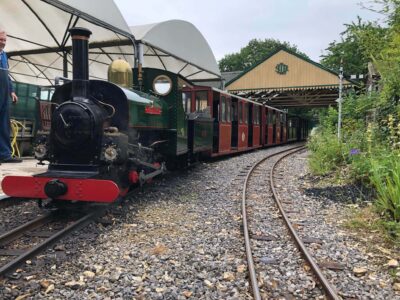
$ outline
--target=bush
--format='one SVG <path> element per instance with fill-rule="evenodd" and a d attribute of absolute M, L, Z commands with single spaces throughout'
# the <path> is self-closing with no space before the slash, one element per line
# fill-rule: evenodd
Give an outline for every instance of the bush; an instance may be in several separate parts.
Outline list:
<path fill-rule="evenodd" d="M 324 175 L 336 169 L 344 160 L 342 154 L 342 146 L 339 142 L 336 135 L 332 133 L 326 132 L 318 132 L 310 138 L 308 144 L 308 148 L 312 151 L 309 160 L 309 164 L 312 172 L 319 175 Z"/>
<path fill-rule="evenodd" d="M 398 155 L 392 152 L 381 160 L 373 160 L 372 163 L 371 177 L 370 178 L 377 192 L 377 199 L 376 204 L 379 210 L 392 220 L 399 222 L 400 220 L 400 163 L 398 160 Z"/>

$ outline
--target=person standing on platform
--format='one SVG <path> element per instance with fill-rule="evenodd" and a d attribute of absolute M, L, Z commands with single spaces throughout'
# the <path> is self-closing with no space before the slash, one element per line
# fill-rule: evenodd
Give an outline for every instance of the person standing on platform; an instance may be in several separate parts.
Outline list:
<path fill-rule="evenodd" d="M 12 156 L 10 138 L 10 129 L 9 106 L 9 96 L 11 96 L 13 104 L 17 102 L 18 98 L 14 91 L 9 75 L 8 68 L 8 61 L 7 56 L 4 50 L 6 45 L 7 35 L 4 30 L 0 29 L 0 163 L 15 163 L 22 162 L 22 160 L 18 158 Z"/>

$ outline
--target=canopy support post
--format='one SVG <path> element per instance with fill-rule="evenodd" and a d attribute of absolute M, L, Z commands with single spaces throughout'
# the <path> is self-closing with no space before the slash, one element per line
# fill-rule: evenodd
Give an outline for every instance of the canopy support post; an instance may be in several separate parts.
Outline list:
<path fill-rule="evenodd" d="M 136 44 L 137 54 L 137 58 L 138 66 L 137 64 L 138 72 L 138 77 L 139 89 L 141 92 L 143 85 L 143 79 L 142 68 L 144 59 L 143 56 L 143 44 L 139 43 Z"/>
<path fill-rule="evenodd" d="M 63 51 L 63 76 L 64 78 L 68 78 L 68 55 L 67 51 Z"/>

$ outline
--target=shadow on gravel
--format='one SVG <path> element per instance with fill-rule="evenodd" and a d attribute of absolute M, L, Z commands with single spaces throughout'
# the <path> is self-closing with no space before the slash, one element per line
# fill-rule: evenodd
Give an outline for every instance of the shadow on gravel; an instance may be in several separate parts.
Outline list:
<path fill-rule="evenodd" d="M 311 178 L 305 175 L 302 179 L 308 183 L 303 187 L 305 195 L 316 198 L 320 198 L 324 201 L 331 201 L 339 203 L 359 203 L 368 202 L 372 200 L 374 195 L 372 190 L 356 184 L 334 185 L 326 186 L 322 187 L 318 187 L 312 186 L 322 180 L 319 178 Z"/>

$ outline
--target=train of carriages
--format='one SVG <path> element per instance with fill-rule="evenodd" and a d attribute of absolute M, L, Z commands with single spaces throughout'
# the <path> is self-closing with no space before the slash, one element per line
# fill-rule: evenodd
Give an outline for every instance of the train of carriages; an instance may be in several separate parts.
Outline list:
<path fill-rule="evenodd" d="M 50 123 L 37 132 L 34 150 L 39 163 L 48 163 L 48 171 L 31 176 L 6 176 L 2 182 L 3 191 L 9 196 L 33 199 L 51 199 L 62 204 L 63 200 L 108 203 L 116 201 L 127 193 L 131 186 L 142 184 L 168 169 L 183 167 L 204 157 L 216 157 L 289 142 L 304 140 L 308 134 L 308 123 L 304 119 L 288 115 L 283 111 L 210 87 L 195 85 L 179 75 L 163 70 L 147 68 L 132 68 L 123 60 L 114 61 L 109 67 L 109 81 L 89 80 L 88 43 L 91 32 L 83 28 L 74 28 L 70 30 L 73 43 L 73 79 L 57 87 L 47 108 Z"/>

